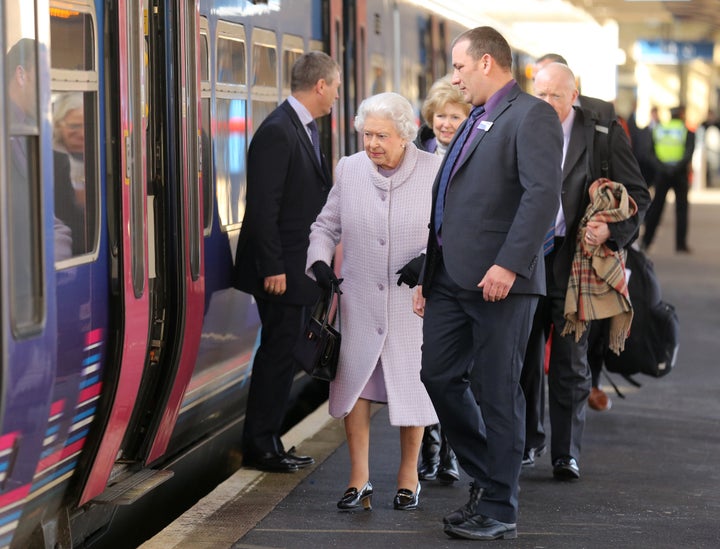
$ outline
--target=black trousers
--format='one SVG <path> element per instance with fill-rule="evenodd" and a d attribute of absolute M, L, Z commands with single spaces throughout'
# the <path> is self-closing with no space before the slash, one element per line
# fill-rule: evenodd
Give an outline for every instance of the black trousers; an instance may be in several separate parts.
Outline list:
<path fill-rule="evenodd" d="M 655 192 L 645 217 L 645 231 L 643 237 L 643 244 L 648 248 L 653 241 L 656 231 L 661 221 L 668 190 L 673 189 L 675 196 L 675 213 L 676 217 L 675 244 L 676 250 L 687 250 L 688 211 L 689 207 L 688 199 L 689 183 L 686 174 L 671 176 L 658 176 L 655 180 Z"/>
<path fill-rule="evenodd" d="M 440 263 L 436 272 L 426 301 L 423 328 L 424 335 L 421 378 L 431 398 L 445 433 L 463 468 L 484 491 L 477 512 L 504 522 L 517 521 L 518 485 L 525 437 L 525 402 L 519 381 L 527 341 L 538 296 L 511 294 L 501 302 L 485 302 L 480 291 L 466 291 L 457 286 Z"/>
<path fill-rule="evenodd" d="M 283 453 L 284 449 L 280 437 L 284 418 L 287 411 L 288 400 L 297 365 L 292 355 L 292 350 L 302 330 L 309 308 L 299 305 L 282 304 L 256 297 L 257 305 L 262 325 L 260 345 L 255 356 L 250 383 L 243 438 L 243 452 L 247 455 L 259 455 L 267 453 Z"/>

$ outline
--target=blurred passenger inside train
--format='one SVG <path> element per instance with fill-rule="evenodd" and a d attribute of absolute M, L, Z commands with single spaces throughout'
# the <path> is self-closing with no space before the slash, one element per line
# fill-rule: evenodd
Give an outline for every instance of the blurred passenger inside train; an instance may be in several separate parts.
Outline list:
<path fill-rule="evenodd" d="M 5 61 L 6 72 L 5 79 L 9 101 L 8 115 L 10 170 L 10 181 L 9 192 L 11 204 L 10 215 L 17 216 L 17 224 L 33 219 L 33 204 L 37 199 L 41 190 L 38 165 L 39 161 L 36 140 L 32 137 L 38 135 L 37 72 L 37 44 L 34 39 L 24 38 L 14 44 L 7 53 Z M 22 297 L 17 300 L 23 307 L 29 307 L 32 301 L 29 266 L 33 263 L 29 256 L 25 258 L 14 257 L 12 262 L 15 286 Z M 69 226 L 54 215 L 54 232 L 55 260 L 61 260 L 70 257 L 72 253 L 72 232 Z M 21 254 L 31 254 L 33 249 L 30 242 L 30 232 L 24 229 L 14 232 L 14 248 Z"/>
<path fill-rule="evenodd" d="M 687 241 L 689 207 L 688 196 L 691 165 L 695 144 L 695 133 L 689 130 L 685 122 L 686 110 L 684 104 L 671 109 L 671 116 L 669 121 L 659 123 L 651 131 L 656 162 L 654 178 L 655 192 L 645 220 L 645 228 L 642 239 L 642 249 L 647 250 L 652 244 L 662 216 L 668 191 L 673 190 L 675 197 L 675 252 L 680 253 L 691 253 Z"/>
<path fill-rule="evenodd" d="M 547 295 L 540 299 L 533 323 L 533 333 L 552 335 L 552 345 L 548 369 L 548 389 L 553 477 L 560 481 L 574 481 L 580 478 L 580 457 L 587 405 L 591 389 L 591 375 L 588 362 L 589 327 L 593 320 L 610 318 L 609 347 L 619 354 L 629 331 L 632 314 L 625 281 L 623 248 L 629 246 L 637 235 L 651 197 L 621 125 L 611 124 L 605 134 L 595 128 L 603 121 L 596 120 L 596 111 L 574 106 L 578 93 L 574 74 L 565 64 L 551 63 L 538 72 L 534 81 L 534 94 L 554 107 L 562 124 L 564 137 L 562 168 L 563 172 L 561 199 L 553 227 L 554 237 L 545 257 Z M 618 205 L 609 205 L 589 218 L 587 212 L 600 201 L 593 198 L 594 186 L 587 187 L 602 175 L 593 158 L 606 147 L 599 140 L 607 135 L 612 179 L 623 183 L 609 183 Z M 618 278 L 592 278 L 593 269 L 581 259 L 594 252 L 605 273 L 613 273 Z M 585 292 L 579 273 L 598 287 L 606 288 L 605 292 Z M 573 321 L 581 300 L 586 311 L 600 314 Z M 544 356 L 525 356 L 536 361 L 527 366 L 539 371 L 543 368 Z M 587 166 L 594 166 L 590 174 Z"/>
<path fill-rule="evenodd" d="M 242 445 L 244 465 L 266 471 L 290 473 L 314 463 L 313 457 L 297 455 L 293 448 L 286 451 L 280 438 L 297 363 L 291 353 L 312 306 L 320 295 L 317 284 L 304 274 L 310 227 L 323 207 L 332 184 L 330 163 L 321 152 L 316 118 L 329 115 L 338 97 L 338 89 L 341 82 L 339 65 L 325 53 L 314 51 L 299 56 L 291 70 L 291 96 L 266 117 L 256 130 L 249 147 L 247 159 L 247 205 L 237 247 L 235 267 L 235 287 L 253 295 L 256 301 L 261 322 L 260 344 L 254 359 L 248 399 Z"/>
<path fill-rule="evenodd" d="M 57 216 L 70 226 L 73 236 L 73 255 L 85 252 L 86 216 L 85 206 L 86 200 L 85 130 L 84 125 L 83 96 L 81 92 L 66 92 L 58 95 L 53 104 L 53 134 L 55 193 L 55 211 Z"/>
<path fill-rule="evenodd" d="M 342 241 L 342 341 L 337 376 L 330 384 L 329 411 L 333 417 L 344 419 L 351 464 L 348 486 L 337 505 L 340 510 L 371 509 L 373 489 L 369 467 L 371 403 L 387 403 L 391 425 L 400 426 L 400 459 L 394 508 L 400 510 L 414 509 L 418 506 L 420 490 L 417 465 L 424 427 L 438 422 L 432 403 L 420 379 L 422 334 L 422 320 L 412 313 L 412 290 L 402 283 L 417 283 L 417 269 L 427 238 L 432 185 L 441 161 L 439 156 L 419 150 L 413 143 L 418 130 L 413 109 L 408 99 L 390 92 L 368 97 L 358 108 L 354 126 L 363 137 L 364 151 L 339 160 L 335 173 L 335 182 L 325 206 L 312 226 L 306 268 L 323 289 L 338 281 L 331 266 L 336 246 Z M 400 284 L 396 284 L 396 271 L 401 271 Z"/>
<path fill-rule="evenodd" d="M 72 184 L 76 197 L 76 202 L 79 206 L 83 206 L 85 202 L 85 141 L 83 103 L 83 96 L 81 92 L 67 92 L 59 95 L 53 105 L 54 126 L 53 137 L 53 150 L 66 153 L 70 162 Z"/>
<path fill-rule="evenodd" d="M 437 80 L 431 87 L 421 109 L 424 122 L 420 128 L 414 144 L 420 149 L 443 157 L 458 128 L 469 115 L 471 107 L 458 88 L 451 83 L 451 76 L 448 75 Z M 450 446 L 438 423 L 425 428 L 423 438 L 418 468 L 419 480 L 438 480 L 444 484 L 451 484 L 459 479 L 459 469 L 456 455 Z M 414 287 L 422 264 L 418 263 L 415 275 L 410 287 Z"/>

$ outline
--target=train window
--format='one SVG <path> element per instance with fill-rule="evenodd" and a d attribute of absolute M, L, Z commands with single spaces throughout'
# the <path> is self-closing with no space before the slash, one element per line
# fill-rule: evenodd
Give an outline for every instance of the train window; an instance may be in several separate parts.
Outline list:
<path fill-rule="evenodd" d="M 282 50 L 282 63 L 281 67 L 282 75 L 282 84 L 283 98 L 287 97 L 291 91 L 291 76 L 292 68 L 297 59 L 304 53 L 304 45 L 302 36 L 288 35 L 283 35 Z"/>
<path fill-rule="evenodd" d="M 210 234 L 213 221 L 212 173 L 211 134 L 211 90 L 209 68 L 208 26 L 206 18 L 200 18 L 200 66 L 201 88 L 201 166 L 203 201 L 203 219 L 205 236 Z"/>
<path fill-rule="evenodd" d="M 51 8 L 51 34 L 52 46 L 51 65 L 53 69 L 79 70 L 88 71 L 95 70 L 94 34 L 92 18 L 89 14 L 65 9 Z"/>
<path fill-rule="evenodd" d="M 41 183 L 39 175 L 38 67 L 44 65 L 37 57 L 44 53 L 39 50 L 33 31 L 35 27 L 35 9 L 33 4 L 18 0 L 11 0 L 5 4 L 5 31 L 10 47 L 5 56 L 5 79 L 6 95 L 5 116 L 9 138 L 5 155 L 8 160 L 6 169 L 7 187 L 8 236 L 10 275 L 10 314 L 13 330 L 19 336 L 31 334 L 43 320 L 43 309 L 41 235 L 40 231 Z M 60 247 L 60 240 L 68 234 L 67 228 L 57 224 L 56 239 Z"/>
<path fill-rule="evenodd" d="M 245 52 L 245 42 L 227 37 L 219 37 L 217 47 L 217 80 L 222 83 L 243 85 L 246 84 L 246 76 L 245 67 L 246 63 Z"/>
<path fill-rule="evenodd" d="M 72 243 L 70 257 L 56 255 L 57 268 L 73 265 L 78 261 L 64 261 L 86 255 L 86 261 L 92 260 L 91 253 L 97 249 L 99 238 L 99 195 L 98 80 L 96 66 L 95 27 L 92 14 L 51 7 L 50 27 L 52 79 L 53 159 L 54 176 L 55 216 L 71 230 Z"/>
<path fill-rule="evenodd" d="M 213 172 L 219 220 L 223 230 L 231 230 L 239 226 L 244 216 L 246 184 L 246 165 L 245 160 L 247 145 L 247 65 L 245 32 L 242 26 L 220 21 L 218 25 L 216 101 L 214 131 L 212 138 L 214 161 L 209 163 Z M 210 130 L 210 120 L 203 117 L 203 124 Z"/>
<path fill-rule="evenodd" d="M 226 229 L 241 223 L 245 208 L 246 176 L 246 164 L 245 160 L 247 140 L 246 125 L 246 99 L 226 99 L 218 98 L 216 111 L 217 125 L 215 140 L 215 175 L 218 210 L 222 226 Z"/>
<path fill-rule="evenodd" d="M 275 46 L 257 43 L 253 45 L 253 85 L 258 86 L 277 87 L 277 54 Z"/>
<path fill-rule="evenodd" d="M 54 159 L 55 215 L 72 229 L 72 255 L 77 256 L 91 252 L 95 246 L 96 193 L 98 188 L 96 162 L 97 155 L 96 144 L 96 112 L 97 94 L 93 92 L 55 92 L 53 102 L 53 137 Z"/>

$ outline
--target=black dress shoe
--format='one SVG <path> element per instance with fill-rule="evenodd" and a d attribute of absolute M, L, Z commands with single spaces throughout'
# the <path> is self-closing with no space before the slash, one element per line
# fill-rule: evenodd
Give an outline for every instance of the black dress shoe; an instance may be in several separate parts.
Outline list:
<path fill-rule="evenodd" d="M 516 523 L 504 523 L 492 518 L 481 515 L 476 515 L 459 524 L 445 524 L 444 529 L 445 533 L 454 538 L 476 540 L 517 539 L 517 530 Z"/>
<path fill-rule="evenodd" d="M 522 467 L 532 467 L 535 463 L 535 459 L 541 457 L 544 453 L 546 449 L 546 445 L 542 445 L 536 448 L 530 448 L 525 451 L 523 456 L 522 463 Z"/>
<path fill-rule="evenodd" d="M 412 510 L 417 508 L 419 503 L 419 495 L 421 488 L 419 481 L 415 493 L 408 489 L 399 489 L 397 492 L 393 502 L 394 509 L 399 510 Z"/>
<path fill-rule="evenodd" d="M 439 424 L 425 426 L 422 442 L 420 456 L 420 463 L 418 467 L 418 475 L 419 479 L 429 481 L 437 478 L 440 463 L 441 437 Z"/>
<path fill-rule="evenodd" d="M 291 449 L 285 452 L 285 458 L 292 463 L 294 463 L 298 468 L 302 468 L 306 467 L 315 463 L 315 461 L 312 457 L 308 456 L 297 455 L 294 445 Z"/>
<path fill-rule="evenodd" d="M 477 507 L 483 492 L 483 488 L 478 485 L 474 482 L 470 482 L 470 494 L 468 502 L 462 507 L 454 511 L 443 518 L 443 523 L 452 525 L 461 524 L 476 514 Z"/>
<path fill-rule="evenodd" d="M 458 460 L 454 452 L 445 439 L 443 434 L 443 447 L 441 451 L 441 461 L 439 470 L 437 476 L 439 482 L 443 484 L 452 484 L 460 479 Z"/>
<path fill-rule="evenodd" d="M 569 481 L 578 480 L 580 477 L 579 467 L 576 460 L 570 457 L 557 458 L 553 463 L 553 477 L 558 480 L 565 481 Z"/>
<path fill-rule="evenodd" d="M 262 471 L 273 472 L 293 473 L 298 471 L 298 465 L 294 462 L 287 458 L 286 454 L 265 453 L 258 455 L 245 455 L 243 458 L 243 466 L 257 469 Z"/>
<path fill-rule="evenodd" d="M 359 490 L 353 486 L 347 489 L 340 500 L 338 501 L 337 506 L 341 511 L 351 511 L 360 509 L 361 507 L 367 510 L 371 510 L 372 508 L 371 502 L 373 491 L 372 483 L 368 482 Z"/>

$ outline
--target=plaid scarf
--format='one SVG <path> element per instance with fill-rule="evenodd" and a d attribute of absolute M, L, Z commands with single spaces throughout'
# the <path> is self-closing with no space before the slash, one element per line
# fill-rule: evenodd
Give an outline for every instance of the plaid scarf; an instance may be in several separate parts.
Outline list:
<path fill-rule="evenodd" d="M 610 327 L 609 348 L 618 355 L 622 352 L 630 327 L 633 315 L 632 307 L 629 297 L 625 269 L 626 252 L 622 249 L 616 252 L 612 250 L 606 245 L 588 245 L 585 239 L 586 228 L 588 221 L 599 221 L 609 223 L 626 220 L 637 213 L 637 206 L 623 185 L 601 177 L 593 182 L 589 188 L 590 202 L 580 223 L 575 253 L 573 259 L 564 308 L 565 324 L 561 335 L 575 334 L 575 340 L 579 341 L 591 321 L 595 319 L 610 318 Z"/>

